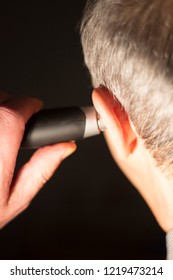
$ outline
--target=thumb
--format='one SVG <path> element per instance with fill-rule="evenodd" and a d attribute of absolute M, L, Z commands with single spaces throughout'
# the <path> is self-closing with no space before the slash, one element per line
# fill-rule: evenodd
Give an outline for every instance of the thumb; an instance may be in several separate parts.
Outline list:
<path fill-rule="evenodd" d="M 50 146 L 44 147 L 37 150 L 28 162 L 23 166 L 15 180 L 13 184 L 12 190 L 10 195 L 9 202 L 14 209 L 16 203 L 16 207 L 21 209 L 26 207 L 42 187 L 51 177 L 55 171 L 64 159 L 73 153 L 76 149 L 76 143 L 60 143 L 62 144 L 57 144 Z"/>

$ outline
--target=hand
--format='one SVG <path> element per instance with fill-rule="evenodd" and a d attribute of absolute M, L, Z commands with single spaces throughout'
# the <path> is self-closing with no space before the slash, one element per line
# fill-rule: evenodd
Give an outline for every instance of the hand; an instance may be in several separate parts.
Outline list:
<path fill-rule="evenodd" d="M 31 158 L 21 169 L 18 174 L 14 177 L 14 172 L 17 156 L 23 136 L 25 125 L 29 118 L 42 107 L 42 102 L 36 99 L 29 97 L 17 97 L 13 98 L 6 94 L 0 92 L 0 228 L 1 228 L 21 212 L 28 207 L 31 201 L 44 184 L 48 181 L 62 161 L 73 152 L 74 152 L 77 146 L 73 143 L 63 143 L 41 148 L 35 152 Z"/>

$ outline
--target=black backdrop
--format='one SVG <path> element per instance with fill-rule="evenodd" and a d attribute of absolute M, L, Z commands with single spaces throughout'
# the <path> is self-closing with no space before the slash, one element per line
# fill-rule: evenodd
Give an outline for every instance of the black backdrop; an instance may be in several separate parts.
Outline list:
<path fill-rule="evenodd" d="M 119 170 L 108 151 L 102 135 L 78 143 L 78 149 L 76 153 L 65 161 L 52 178 L 35 198 L 28 209 L 0 231 L 0 259 L 161 259 L 165 258 L 165 237 L 142 198 Z M 0 18 L 0 90 L 9 92 L 14 95 L 30 95 L 42 99 L 46 107 L 78 105 L 86 105 L 91 104 L 91 85 L 89 76 L 84 66 L 80 41 L 77 28 L 85 2 L 86 1 L 64 1 L 48 2 L 44 4 L 40 1 L 28 4 L 24 1 L 18 5 L 15 0 L 11 5 L 8 1 L 1 5 Z M 32 151 L 20 151 L 17 163 L 17 170 L 30 156 Z"/>

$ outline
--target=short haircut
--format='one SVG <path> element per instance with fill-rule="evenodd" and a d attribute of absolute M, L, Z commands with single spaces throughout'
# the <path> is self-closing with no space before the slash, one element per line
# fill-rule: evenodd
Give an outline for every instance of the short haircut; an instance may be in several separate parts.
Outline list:
<path fill-rule="evenodd" d="M 81 40 L 86 64 L 91 74 L 94 88 L 102 85 L 114 94 L 129 115 L 139 135 L 144 141 L 146 147 L 150 152 L 155 160 L 157 166 L 168 176 L 173 174 L 173 1 L 169 0 L 92 0 L 87 2 L 81 26 Z"/>

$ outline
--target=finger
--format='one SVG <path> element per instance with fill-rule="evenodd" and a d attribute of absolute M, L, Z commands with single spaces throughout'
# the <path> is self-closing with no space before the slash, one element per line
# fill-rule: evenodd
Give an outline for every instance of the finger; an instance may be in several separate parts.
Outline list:
<path fill-rule="evenodd" d="M 13 188 L 12 188 L 9 200 L 9 205 L 19 210 L 16 211 L 22 211 L 25 207 L 33 198 L 42 187 L 50 178 L 63 160 L 68 156 L 72 154 L 76 149 L 76 143 L 62 143 L 60 144 L 56 144 L 52 146 L 41 148 L 37 151 L 35 153 L 31 158 L 28 163 L 26 163 L 20 171 L 13 184 Z"/>
<path fill-rule="evenodd" d="M 11 145 L 14 150 L 15 147 L 18 150 L 19 147 L 23 136 L 25 125 L 29 118 L 42 107 L 42 102 L 39 100 L 33 98 L 27 97 L 20 97 L 15 98 L 11 98 L 5 99 L 5 100 L 0 106 L 0 136 L 1 134 L 0 143 L 0 149 L 6 150 L 4 148 L 4 144 L 6 143 L 5 147 L 9 147 L 9 149 Z M 13 145 L 10 144 L 12 144 L 12 139 L 13 141 Z"/>
<path fill-rule="evenodd" d="M 25 96 L 21 97 L 14 97 L 8 98 L 2 103 L 0 108 L 2 111 L 4 110 L 18 116 L 19 117 L 21 117 L 25 124 L 31 116 L 42 108 L 43 104 L 44 103 L 40 100 L 32 97 L 28 97 Z"/>
<path fill-rule="evenodd" d="M 18 152 L 23 136 L 25 124 L 29 118 L 32 114 L 39 110 L 42 104 L 39 100 L 32 98 L 28 97 L 14 98 L 7 98 L 4 94 L 4 100 L 2 104 L 1 102 L 0 109 L 0 136 L 1 134 L 0 141 L 0 201 L 3 202 L 7 199 L 11 182 L 13 175 L 16 162 L 16 159 Z"/>

